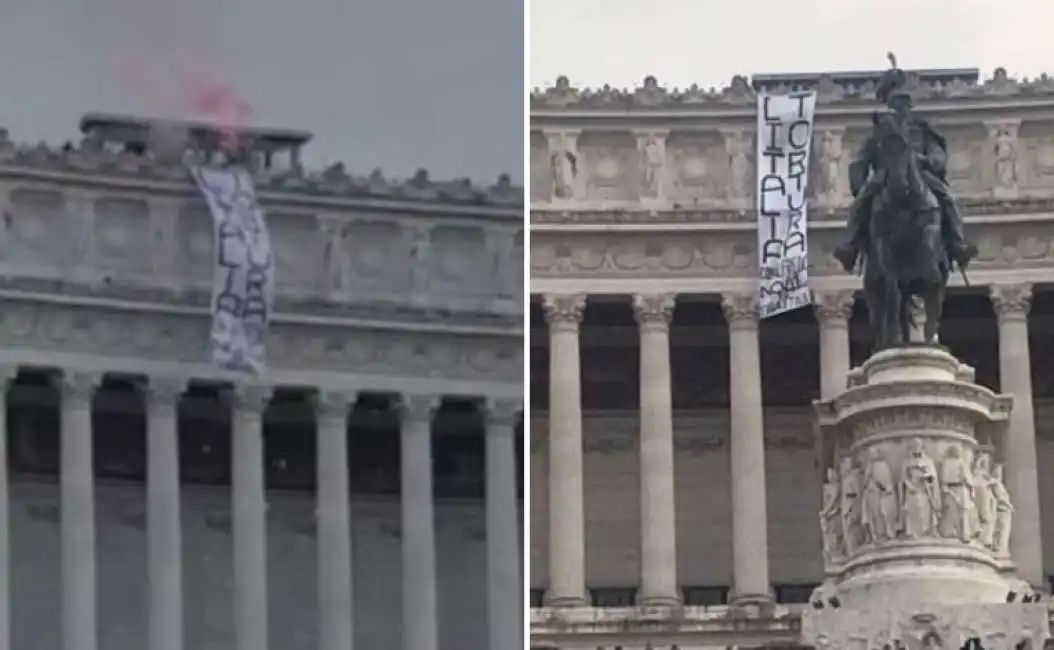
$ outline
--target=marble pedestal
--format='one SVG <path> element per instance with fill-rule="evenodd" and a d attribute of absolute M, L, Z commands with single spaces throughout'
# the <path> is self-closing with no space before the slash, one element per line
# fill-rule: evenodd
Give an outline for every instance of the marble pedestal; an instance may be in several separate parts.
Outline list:
<path fill-rule="evenodd" d="M 1025 637 L 1039 644 L 1049 636 L 1045 605 L 1006 602 L 1008 592 L 1028 593 L 1028 587 L 1016 579 L 1008 551 L 1013 511 L 1003 480 L 1003 439 L 1013 400 L 974 383 L 974 371 L 940 347 L 915 345 L 879 352 L 849 374 L 847 389 L 834 399 L 815 403 L 822 443 L 821 461 L 827 476 L 820 518 L 824 541 L 826 581 L 813 596 L 813 606 L 803 619 L 803 641 L 812 645 L 871 650 L 899 640 L 909 648 L 938 645 L 958 649 L 967 638 L 980 637 L 989 650 L 1012 646 Z"/>

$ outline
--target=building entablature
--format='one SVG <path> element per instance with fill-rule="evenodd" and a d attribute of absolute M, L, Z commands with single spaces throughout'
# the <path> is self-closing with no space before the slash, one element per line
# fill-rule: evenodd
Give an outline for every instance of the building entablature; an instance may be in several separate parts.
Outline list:
<path fill-rule="evenodd" d="M 755 168 L 756 94 L 745 78 L 737 77 L 729 89 L 707 93 L 664 89 L 651 77 L 636 91 L 576 90 L 563 77 L 554 87 L 533 93 L 531 112 L 531 222 L 551 224 L 575 222 L 580 212 L 584 219 L 607 223 L 648 222 L 658 215 L 673 213 L 669 219 L 708 219 L 684 215 L 713 214 L 718 222 L 752 215 Z M 969 74 L 942 78 L 935 72 L 923 71 L 931 76 L 915 82 L 916 114 L 930 121 L 948 140 L 948 177 L 958 198 L 984 211 L 988 205 L 1054 199 L 1054 78 L 1017 82 L 1001 72 L 982 84 L 968 83 Z M 850 203 L 848 164 L 870 133 L 873 113 L 881 106 L 873 99 L 873 83 L 834 82 L 830 76 L 820 75 L 815 85 L 818 96 L 807 193 L 811 214 L 841 214 Z M 769 88 L 775 93 L 801 88 L 801 82 Z M 871 73 L 852 73 L 861 79 Z"/>
<path fill-rule="evenodd" d="M 420 210 L 426 203 L 405 211 L 407 203 L 385 199 L 376 204 L 291 202 L 261 192 L 275 256 L 277 309 L 280 314 L 333 320 L 354 319 L 421 328 L 468 327 L 513 336 L 522 316 L 522 276 L 523 216 L 494 218 L 502 212 L 490 207 L 491 216 L 481 215 L 481 205 L 443 215 Z M 204 307 L 212 288 L 213 223 L 207 207 L 188 179 L 159 183 L 122 183 L 117 173 L 84 184 L 84 174 L 15 165 L 0 165 L 0 200 L 6 225 L 0 241 L 0 273 L 4 278 L 3 290 L 125 301 L 154 306 Z"/>
<path fill-rule="evenodd" d="M 598 230 L 569 227 L 564 230 L 538 230 L 532 233 L 530 264 L 532 294 L 564 293 L 633 295 L 637 293 L 710 294 L 757 291 L 757 225 L 746 219 L 740 223 L 706 227 L 697 224 Z M 966 236 L 979 246 L 979 256 L 971 265 L 967 275 L 971 286 L 1054 282 L 1054 244 L 1047 235 L 1052 212 L 1034 214 L 967 216 Z M 860 289 L 860 277 L 845 273 L 832 255 L 833 247 L 844 237 L 842 221 L 818 219 L 809 225 L 809 280 L 811 289 L 819 293 Z M 950 278 L 950 285 L 962 288 L 966 283 L 959 273 Z"/>

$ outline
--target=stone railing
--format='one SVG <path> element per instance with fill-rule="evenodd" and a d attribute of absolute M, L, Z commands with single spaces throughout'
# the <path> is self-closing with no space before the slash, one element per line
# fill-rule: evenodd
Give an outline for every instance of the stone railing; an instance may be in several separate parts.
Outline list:
<path fill-rule="evenodd" d="M 523 220 L 521 208 L 394 196 L 329 199 L 320 194 L 287 187 L 279 194 L 272 188 L 259 191 L 270 229 L 276 267 L 278 310 L 378 318 L 396 310 L 434 321 L 453 318 L 465 324 L 498 325 L 519 320 L 522 309 Z M 213 240 L 211 216 L 181 167 L 170 181 L 150 181 L 112 169 L 87 179 L 86 173 L 70 166 L 78 154 L 42 150 L 22 153 L 4 160 L 0 143 L 0 208 L 4 220 L 0 241 L 0 290 L 53 292 L 61 282 L 61 293 L 204 306 L 211 290 Z M 40 155 L 39 165 L 27 162 Z"/>
<path fill-rule="evenodd" d="M 745 78 L 737 77 L 727 89 L 710 91 L 666 89 L 649 77 L 642 87 L 630 91 L 574 89 L 564 77 L 555 86 L 532 93 L 531 188 L 532 222 L 559 223 L 597 210 L 618 214 L 593 221 L 626 222 L 649 219 L 648 213 L 671 212 L 681 216 L 670 221 L 692 221 L 694 212 L 731 214 L 711 221 L 753 220 L 755 170 L 756 92 Z M 916 113 L 931 122 L 948 141 L 947 175 L 957 195 L 963 202 L 985 204 L 1053 199 L 1054 191 L 1054 79 L 1045 76 L 1033 81 L 1015 81 L 1001 70 L 984 83 L 969 83 L 955 76 L 915 84 Z M 848 164 L 870 132 L 870 115 L 878 106 L 873 97 L 874 81 L 838 83 L 822 75 L 812 84 L 819 96 L 806 194 L 811 206 L 810 218 L 841 217 L 850 202 Z M 775 93 L 799 87 L 799 83 L 768 88 Z"/>

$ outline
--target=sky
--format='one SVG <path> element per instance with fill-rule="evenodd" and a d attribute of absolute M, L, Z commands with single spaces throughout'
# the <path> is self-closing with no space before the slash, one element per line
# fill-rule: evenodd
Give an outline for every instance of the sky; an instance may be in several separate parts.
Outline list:
<path fill-rule="evenodd" d="M 1043 72 L 1054 73 L 1054 39 L 1049 35 L 1054 19 L 1054 1 L 1041 0 L 530 0 L 530 87 L 550 85 L 563 74 L 577 87 L 597 87 L 605 84 L 626 88 L 639 86 L 644 77 L 652 74 L 665 86 L 686 87 L 695 82 L 704 87 L 725 85 L 735 74 L 812 72 L 886 69 L 886 51 L 894 51 L 902 68 L 979 68 L 986 78 L 1000 65 L 1013 76 L 1036 76 Z"/>
<path fill-rule="evenodd" d="M 406 177 L 423 167 L 436 179 L 467 177 L 490 184 L 504 171 L 523 181 L 524 12 L 522 0 L 295 0 L 43 0 L 6 3 L 0 28 L 0 122 L 16 141 L 57 143 L 78 138 L 77 123 L 84 112 L 97 111 L 190 118 L 186 89 L 205 78 L 211 83 L 228 82 L 251 108 L 248 124 L 309 130 L 316 136 L 305 152 L 305 163 L 312 168 L 342 160 L 350 173 L 365 174 L 380 166 L 389 176 Z"/>

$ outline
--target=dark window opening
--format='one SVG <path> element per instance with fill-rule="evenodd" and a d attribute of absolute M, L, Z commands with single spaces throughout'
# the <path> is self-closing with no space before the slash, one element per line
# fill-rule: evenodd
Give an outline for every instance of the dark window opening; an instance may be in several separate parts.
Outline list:
<path fill-rule="evenodd" d="M 589 591 L 594 607 L 633 607 L 636 603 L 637 587 L 601 587 L 599 588 L 590 588 Z"/>
<path fill-rule="evenodd" d="M 60 430 L 59 395 L 48 372 L 22 369 L 14 380 L 8 393 L 6 417 L 10 472 L 14 475 L 28 475 L 57 476 L 60 468 Z"/>
<path fill-rule="evenodd" d="M 725 605 L 728 603 L 729 587 L 717 585 L 719 586 L 691 586 L 683 587 L 682 591 L 684 605 L 689 606 L 714 606 Z"/>
<path fill-rule="evenodd" d="M 529 608 L 539 608 L 544 607 L 544 599 L 545 589 L 532 588 L 529 592 Z"/>
<path fill-rule="evenodd" d="M 452 398 L 443 400 L 433 424 L 432 447 L 435 497 L 442 498 L 483 499 L 485 489 L 485 423 L 477 402 Z"/>
<path fill-rule="evenodd" d="M 400 421 L 391 396 L 362 393 L 358 398 L 349 416 L 348 456 L 350 489 L 353 494 L 396 496 L 401 492 L 400 455 Z"/>
<path fill-rule="evenodd" d="M 316 483 L 316 456 L 317 434 L 314 407 L 306 392 L 278 389 L 275 393 L 270 403 L 265 410 L 263 420 L 263 430 L 265 457 L 265 484 L 268 489 L 314 490 Z"/>
<path fill-rule="evenodd" d="M 95 392 L 92 402 L 92 441 L 94 465 L 94 474 L 97 478 L 142 483 L 146 482 L 147 427 L 144 397 L 137 379 L 107 376 Z"/>
<path fill-rule="evenodd" d="M 217 386 L 190 383 L 178 409 L 178 429 L 181 481 L 188 484 L 231 485 L 231 427 L 230 408 Z"/>
<path fill-rule="evenodd" d="M 798 603 L 808 603 L 813 592 L 820 585 L 814 584 L 784 584 L 780 585 L 775 585 L 774 589 L 777 602 L 789 604 Z"/>

